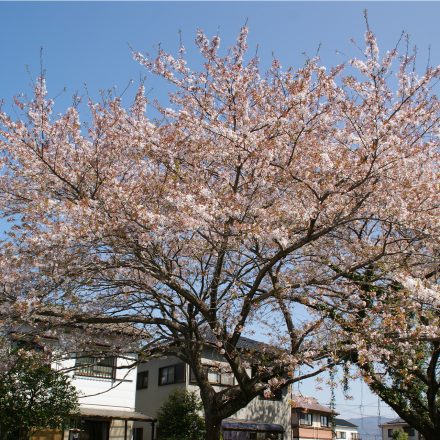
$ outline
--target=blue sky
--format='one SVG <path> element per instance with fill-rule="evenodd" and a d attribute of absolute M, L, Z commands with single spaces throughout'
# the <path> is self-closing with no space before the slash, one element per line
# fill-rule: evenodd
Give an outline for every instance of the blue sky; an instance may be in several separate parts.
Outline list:
<path fill-rule="evenodd" d="M 327 66 L 341 63 L 358 52 L 350 41 L 353 36 L 361 46 L 365 27 L 362 11 L 368 8 L 370 24 L 377 35 L 382 51 L 394 47 L 403 29 L 410 34 L 412 44 L 418 45 L 420 70 L 427 64 L 429 46 L 431 65 L 440 64 L 440 2 L 168 2 L 0 2 L 0 97 L 5 100 L 4 108 L 8 108 L 13 96 L 23 92 L 29 93 L 31 82 L 40 72 L 40 47 L 43 47 L 43 62 L 47 75 L 49 93 L 53 98 L 66 88 L 58 99 L 57 110 L 61 111 L 70 103 L 72 94 L 77 91 L 84 94 L 84 82 L 91 96 L 97 97 L 99 90 L 115 87 L 121 92 L 132 78 L 135 82 L 146 73 L 132 58 L 129 46 L 139 51 L 154 53 L 159 42 L 165 50 L 176 51 L 179 42 L 178 31 L 182 31 L 183 41 L 188 50 L 190 60 L 196 60 L 192 45 L 196 29 L 201 27 L 210 37 L 219 32 L 223 49 L 233 43 L 240 27 L 247 21 L 250 30 L 249 45 L 251 52 L 258 46 L 258 52 L 264 67 L 271 62 L 273 52 L 284 65 L 300 66 L 304 60 L 303 52 L 313 56 L 319 46 L 322 63 Z M 338 409 L 343 417 L 355 417 L 361 415 L 377 415 L 377 399 L 358 383 L 353 385 L 354 400 L 345 402 L 339 392 L 337 397 Z M 164 85 L 156 79 L 146 76 L 146 87 L 151 96 L 164 100 L 166 96 Z M 302 393 L 315 394 L 313 382 L 301 386 Z M 329 400 L 329 392 L 316 394 L 324 402 Z M 391 415 L 383 406 L 382 414 Z M 133 87 L 127 94 L 128 99 L 132 93 Z"/>

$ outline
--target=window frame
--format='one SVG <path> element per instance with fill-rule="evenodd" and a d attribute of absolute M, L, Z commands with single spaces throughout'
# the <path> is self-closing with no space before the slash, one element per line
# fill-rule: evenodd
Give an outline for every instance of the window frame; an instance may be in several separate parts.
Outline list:
<path fill-rule="evenodd" d="M 299 423 L 300 425 L 305 426 L 312 426 L 313 424 L 313 413 L 309 412 L 302 412 L 304 411 L 300 412 Z M 310 418 L 310 422 L 309 422 L 305 420 L 309 418 Z"/>
<path fill-rule="evenodd" d="M 116 368 L 117 358 L 114 356 L 103 357 L 86 355 L 80 355 L 75 358 L 75 376 L 83 377 L 87 377 L 101 379 L 109 379 L 114 380 L 116 377 Z"/>
<path fill-rule="evenodd" d="M 136 389 L 139 390 L 143 389 L 147 389 L 149 384 L 149 371 L 147 370 L 145 371 L 139 372 L 137 373 L 136 382 Z M 145 382 L 145 378 L 146 380 L 146 385 Z"/>
<path fill-rule="evenodd" d="M 323 427 L 330 427 L 330 419 L 328 415 L 322 414 L 320 416 L 320 426 Z M 327 420 L 326 421 L 325 424 L 323 424 L 323 419 Z"/>
<path fill-rule="evenodd" d="M 179 364 L 174 364 L 166 366 L 159 368 L 158 373 L 158 386 L 162 386 L 174 384 L 179 383 L 186 383 L 186 363 L 177 363 Z M 167 370 L 166 381 L 164 382 L 162 381 L 163 375 L 163 371 Z M 170 373 L 168 373 L 172 371 L 172 379 L 170 379 Z M 184 374 L 178 375 L 176 372 Z M 178 371 L 179 368 L 182 371 Z"/>

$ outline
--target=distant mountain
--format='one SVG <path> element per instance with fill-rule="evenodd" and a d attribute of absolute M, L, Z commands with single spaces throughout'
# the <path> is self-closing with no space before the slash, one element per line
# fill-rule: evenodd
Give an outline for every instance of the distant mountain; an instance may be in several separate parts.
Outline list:
<path fill-rule="evenodd" d="M 362 440 L 381 440 L 381 431 L 379 427 L 379 422 L 378 417 L 374 416 L 375 417 L 352 418 L 347 420 L 352 423 L 358 426 L 358 429 L 361 436 Z M 392 418 L 380 417 L 380 424 L 386 423 L 388 421 L 392 420 Z"/>

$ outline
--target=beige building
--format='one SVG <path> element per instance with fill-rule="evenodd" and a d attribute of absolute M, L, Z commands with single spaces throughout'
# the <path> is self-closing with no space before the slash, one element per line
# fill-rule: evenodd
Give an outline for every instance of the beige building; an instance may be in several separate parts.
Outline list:
<path fill-rule="evenodd" d="M 333 410 L 321 404 L 313 397 L 293 396 L 291 401 L 292 413 L 291 419 L 292 435 L 292 440 L 333 440 L 333 433 L 331 421 Z"/>
<path fill-rule="evenodd" d="M 419 432 L 412 428 L 401 418 L 397 418 L 381 425 L 380 425 L 382 433 L 382 440 L 392 440 L 394 432 L 399 431 L 403 431 L 408 434 L 409 440 L 423 440 L 424 438 Z"/>

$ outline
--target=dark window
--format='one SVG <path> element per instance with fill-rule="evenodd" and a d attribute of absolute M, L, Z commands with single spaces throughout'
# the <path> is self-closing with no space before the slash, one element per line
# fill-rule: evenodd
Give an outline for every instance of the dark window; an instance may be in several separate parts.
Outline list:
<path fill-rule="evenodd" d="M 101 378 L 115 378 L 115 374 L 116 370 L 115 365 L 116 358 L 112 357 L 102 358 L 86 356 L 81 356 L 76 358 L 75 368 L 76 370 L 76 375 L 81 376 Z"/>
<path fill-rule="evenodd" d="M 336 438 L 339 439 L 346 439 L 346 432 L 342 431 L 336 431 Z"/>
<path fill-rule="evenodd" d="M 323 427 L 327 427 L 331 426 L 329 424 L 329 417 L 325 415 L 321 415 L 320 418 L 320 425 Z"/>
<path fill-rule="evenodd" d="M 406 427 L 408 428 L 404 428 L 404 432 L 407 434 L 409 435 L 407 436 L 414 436 L 415 434 L 415 432 L 413 428 Z"/>
<path fill-rule="evenodd" d="M 148 388 L 148 371 L 144 371 L 146 372 L 139 372 L 137 375 L 136 389 L 143 389 Z"/>
<path fill-rule="evenodd" d="M 86 420 L 83 420 L 82 425 L 81 432 L 80 436 L 81 440 L 109 440 L 109 435 L 110 423 L 108 422 L 92 420 Z"/>
<path fill-rule="evenodd" d="M 143 428 L 134 428 L 133 439 L 134 440 L 143 440 Z"/>
<path fill-rule="evenodd" d="M 304 425 L 311 426 L 313 421 L 313 415 L 310 413 L 301 413 L 300 416 L 300 425 Z"/>
<path fill-rule="evenodd" d="M 393 434 L 393 429 L 388 429 L 388 437 L 391 438 Z"/>
<path fill-rule="evenodd" d="M 159 385 L 164 385 L 185 382 L 185 363 L 180 363 L 182 364 L 178 364 L 165 367 L 159 369 Z"/>

